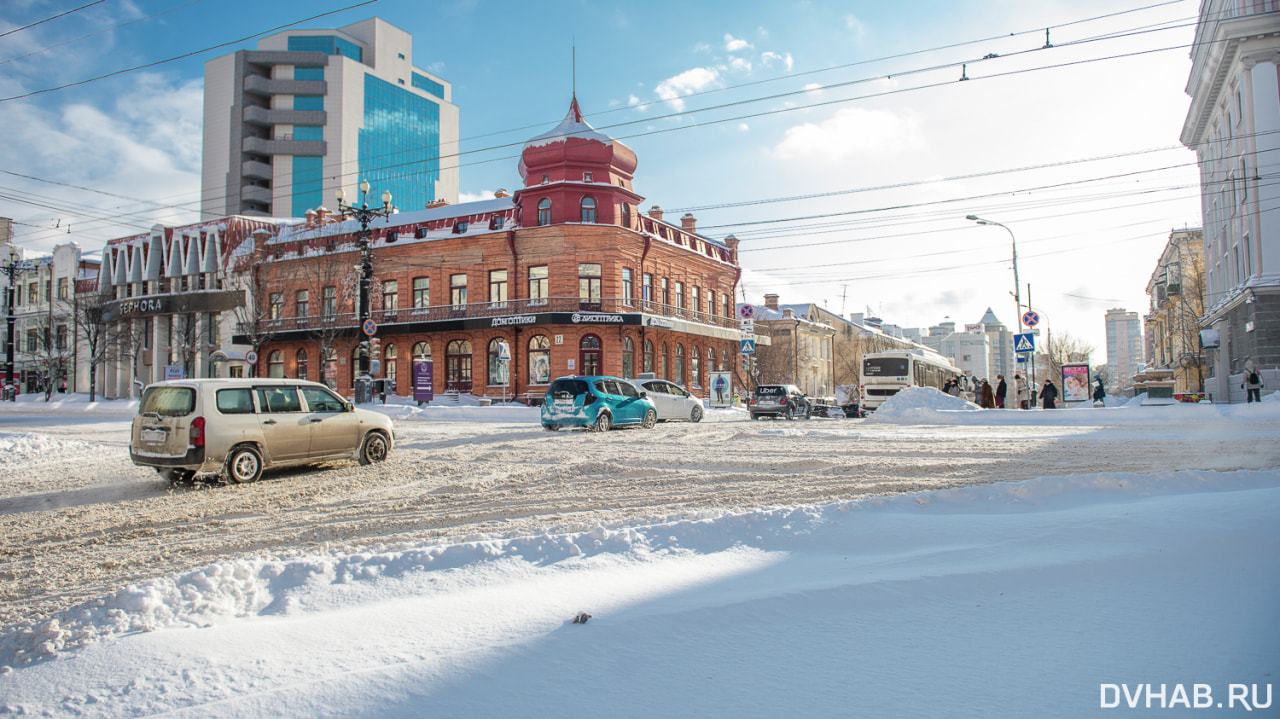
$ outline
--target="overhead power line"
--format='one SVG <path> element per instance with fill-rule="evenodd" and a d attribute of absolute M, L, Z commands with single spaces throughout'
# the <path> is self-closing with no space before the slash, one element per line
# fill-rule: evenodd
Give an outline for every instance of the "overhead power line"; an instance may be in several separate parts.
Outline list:
<path fill-rule="evenodd" d="M 30 24 L 11 29 L 0 34 L 0 38 L 22 31 L 26 30 L 51 21 L 74 13 L 105 2 L 105 0 L 96 0 L 85 5 L 51 16 Z"/>

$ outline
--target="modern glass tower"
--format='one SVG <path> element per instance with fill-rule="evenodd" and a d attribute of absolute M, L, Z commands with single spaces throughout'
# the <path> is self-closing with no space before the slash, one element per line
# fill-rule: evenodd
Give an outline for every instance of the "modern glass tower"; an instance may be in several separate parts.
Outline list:
<path fill-rule="evenodd" d="M 459 183 L 457 158 L 459 119 L 449 83 L 412 65 L 412 36 L 376 17 L 346 27 L 323 30 L 291 30 L 259 40 L 258 50 L 243 50 L 211 60 L 205 64 L 202 213 L 205 220 L 228 215 L 299 217 L 325 203 L 341 185 L 351 191 L 365 178 L 379 195 L 389 189 L 398 208 L 413 211 L 439 199 L 457 203 Z"/>

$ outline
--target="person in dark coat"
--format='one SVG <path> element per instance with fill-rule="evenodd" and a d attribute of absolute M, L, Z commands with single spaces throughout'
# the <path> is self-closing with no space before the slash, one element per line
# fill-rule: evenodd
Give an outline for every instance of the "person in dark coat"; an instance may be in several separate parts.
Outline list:
<path fill-rule="evenodd" d="M 982 408 L 987 409 L 995 408 L 995 403 L 993 391 L 988 381 L 984 379 L 981 383 L 980 398 L 980 404 Z"/>
<path fill-rule="evenodd" d="M 1008 389 L 1007 384 L 1003 375 L 997 375 L 998 383 L 995 390 L 995 407 L 1003 409 L 1006 405 L 1006 400 Z"/>
<path fill-rule="evenodd" d="M 1103 402 L 1105 406 L 1105 399 L 1106 393 L 1104 384 L 1100 375 L 1095 377 L 1097 384 L 1093 394 L 1093 400 L 1096 402 Z"/>
<path fill-rule="evenodd" d="M 1056 406 L 1056 402 L 1059 392 L 1056 386 L 1051 380 L 1046 380 L 1039 395 L 1044 409 L 1054 409 Z"/>

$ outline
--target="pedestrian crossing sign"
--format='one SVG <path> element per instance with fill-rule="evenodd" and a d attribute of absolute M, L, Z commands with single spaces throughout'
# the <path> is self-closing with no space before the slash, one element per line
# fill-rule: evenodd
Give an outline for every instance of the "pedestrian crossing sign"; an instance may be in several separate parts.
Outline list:
<path fill-rule="evenodd" d="M 755 354 L 754 344 L 755 346 L 755 339 L 742 339 L 741 341 L 740 354 Z"/>
<path fill-rule="evenodd" d="M 1034 338 L 1032 334 L 1029 333 L 1025 334 L 1018 334 L 1014 335 L 1015 353 L 1034 352 Z"/>

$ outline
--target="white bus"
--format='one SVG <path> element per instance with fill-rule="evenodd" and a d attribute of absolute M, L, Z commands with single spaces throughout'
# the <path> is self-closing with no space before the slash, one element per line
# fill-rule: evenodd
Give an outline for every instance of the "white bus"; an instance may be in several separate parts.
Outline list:
<path fill-rule="evenodd" d="M 926 386 L 941 389 L 946 380 L 960 377 L 962 372 L 941 355 L 925 350 L 900 350 L 863 355 L 860 390 L 862 410 L 873 410 L 903 388 L 914 386 Z"/>

